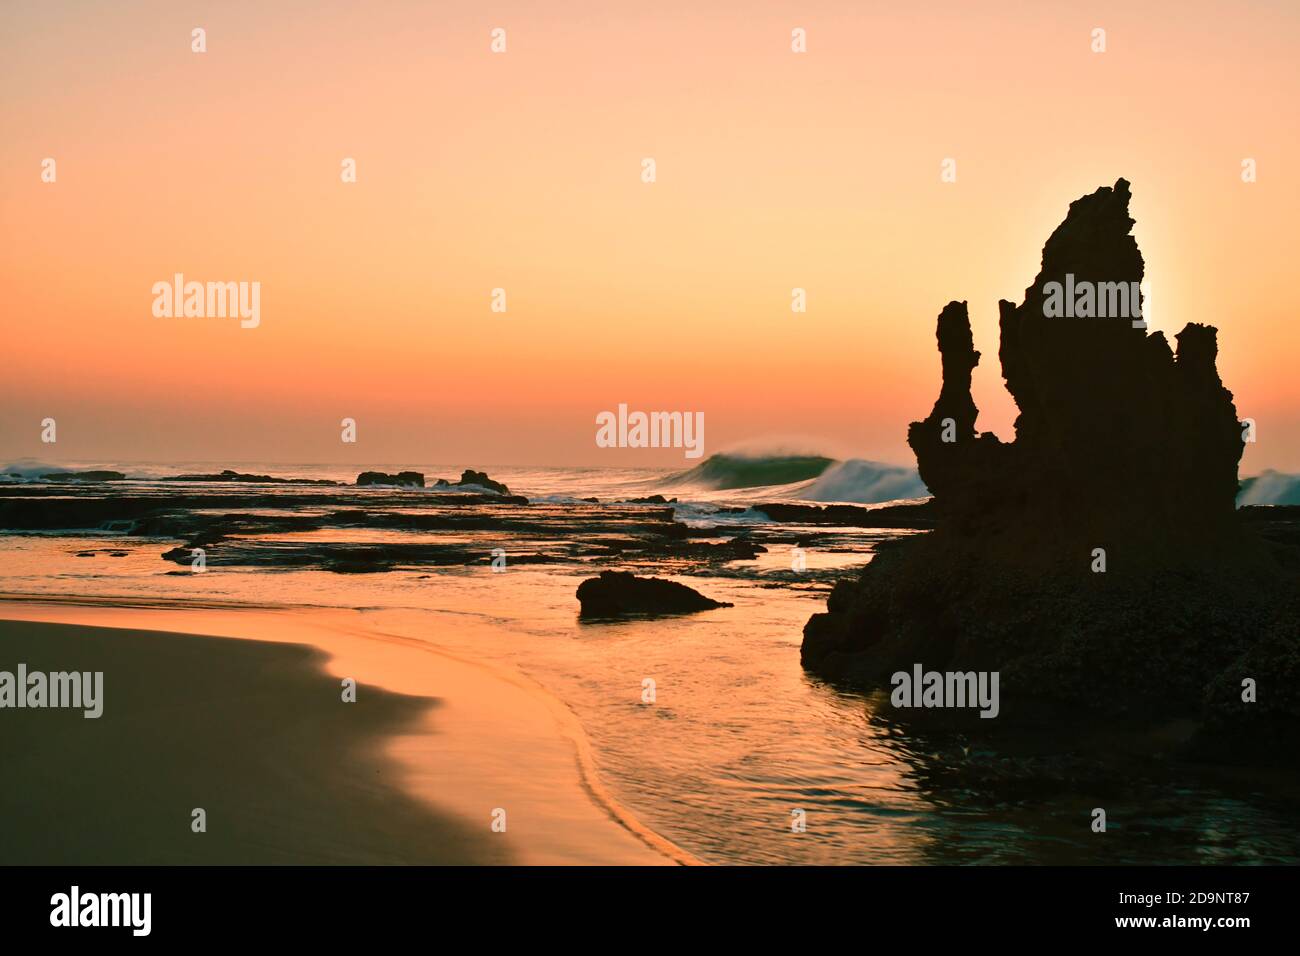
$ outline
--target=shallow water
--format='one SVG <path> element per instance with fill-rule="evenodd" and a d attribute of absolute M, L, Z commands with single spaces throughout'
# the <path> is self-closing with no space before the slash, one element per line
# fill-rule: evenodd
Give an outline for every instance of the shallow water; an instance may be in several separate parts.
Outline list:
<path fill-rule="evenodd" d="M 677 579 L 736 607 L 683 617 L 610 623 L 582 623 L 573 592 L 594 566 L 561 562 L 539 566 L 416 567 L 373 574 L 338 574 L 317 570 L 215 567 L 200 575 L 159 557 L 178 541 L 83 533 L 0 536 L 0 592 L 118 598 L 362 608 L 367 628 L 423 639 L 471 657 L 515 665 L 565 701 L 585 727 L 606 785 L 648 825 L 706 861 L 721 863 L 889 863 L 1300 862 L 1300 813 L 1294 800 L 1265 779 L 1227 782 L 1179 768 L 1148 781 L 1136 776 L 1123 793 L 998 794 L 938 782 L 950 758 L 920 739 L 874 716 L 879 701 L 833 688 L 805 674 L 798 662 L 802 628 L 809 615 L 823 609 L 828 583 L 870 561 L 873 545 L 894 532 L 834 528 L 820 547 L 807 549 L 808 572 L 793 572 L 788 545 L 775 544 L 753 561 L 737 561 Z M 298 540 L 452 540 L 442 532 L 342 531 L 267 534 L 262 543 L 290 544 Z M 503 544 L 501 531 L 455 533 L 454 538 L 486 553 Z M 625 473 L 616 482 L 641 494 L 654 486 L 655 475 Z M 1090 809 L 1101 804 L 1108 810 L 1108 833 L 1090 832 Z M 569 474 L 569 494 L 580 496 L 610 492 Z M 678 514 L 706 524 L 711 503 L 698 501 Z M 517 491 L 561 495 L 559 478 Z M 503 546 L 533 549 L 539 541 L 526 535 Z M 753 514 L 719 517 L 763 525 Z M 652 679 L 654 702 L 642 699 Z"/>

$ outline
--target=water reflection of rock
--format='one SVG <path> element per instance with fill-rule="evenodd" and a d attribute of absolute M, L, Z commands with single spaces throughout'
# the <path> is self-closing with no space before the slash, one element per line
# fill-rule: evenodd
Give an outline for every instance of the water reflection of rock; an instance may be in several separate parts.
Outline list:
<path fill-rule="evenodd" d="M 930 863 L 1095 864 L 1300 863 L 1300 785 L 1289 767 L 1228 767 L 1179 760 L 1166 752 L 1171 743 L 1188 740 L 1195 727 L 1190 721 L 1172 721 L 1136 735 L 1124 722 L 1100 723 L 1080 716 L 1063 721 L 1059 711 L 1041 710 L 1033 719 L 1003 726 L 994 735 L 972 722 L 959 727 L 949 718 L 923 714 L 900 721 L 885 699 L 873 694 L 865 707 L 875 743 L 907 767 L 906 778 L 933 805 L 934 816 L 919 819 L 918 845 Z M 1092 830 L 1094 808 L 1106 810 L 1106 833 Z"/>

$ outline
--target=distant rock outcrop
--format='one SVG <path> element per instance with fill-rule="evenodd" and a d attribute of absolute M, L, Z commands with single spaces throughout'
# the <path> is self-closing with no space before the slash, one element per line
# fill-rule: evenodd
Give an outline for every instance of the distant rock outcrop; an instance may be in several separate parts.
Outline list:
<path fill-rule="evenodd" d="M 89 470 L 78 472 L 61 472 L 47 473 L 40 476 L 41 481 L 54 483 L 71 482 L 96 482 L 119 481 L 124 480 L 126 476 L 121 472 L 109 470 Z"/>
<path fill-rule="evenodd" d="M 421 487 L 425 487 L 425 477 L 422 473 L 411 471 L 404 471 L 394 474 L 367 471 L 360 474 L 355 482 L 357 486 L 375 485 L 383 485 Z"/>
<path fill-rule="evenodd" d="M 493 480 L 486 473 L 467 469 L 463 471 L 460 481 L 453 483 L 443 479 L 437 479 L 435 487 L 451 487 L 472 486 L 484 488 L 506 496 L 510 494 L 508 487 L 503 483 Z"/>
<path fill-rule="evenodd" d="M 297 484 L 334 486 L 340 483 L 327 479 L 288 478 L 254 474 L 240 473 L 230 469 L 226 469 L 218 473 L 203 473 L 164 477 L 159 481 L 176 482 L 219 482 L 261 484 Z"/>
<path fill-rule="evenodd" d="M 577 589 L 577 596 L 581 606 L 581 615 L 585 617 L 614 617 L 626 615 L 651 615 L 685 613 L 733 606 L 729 603 L 713 601 L 683 584 L 656 578 L 640 578 L 629 572 L 603 571 L 598 577 L 583 581 Z"/>
<path fill-rule="evenodd" d="M 1284 535 L 1261 536 L 1234 512 L 1245 427 L 1216 370 L 1216 329 L 1193 322 L 1176 335 L 1176 352 L 1161 332 L 1147 333 L 1139 307 L 1144 265 L 1131 229 L 1129 184 L 1122 179 L 1076 201 L 1044 247 L 1041 270 L 1019 304 L 999 302 L 1001 372 L 1019 410 L 1012 443 L 977 431 L 970 376 L 978 361 L 965 302 L 950 302 L 939 314 L 937 336 L 944 380 L 931 414 L 907 432 L 922 478 L 932 493 L 936 530 L 883 549 L 859 580 L 835 586 L 826 612 L 809 620 L 801 653 L 805 666 L 821 675 L 876 686 L 916 662 L 941 669 L 1000 669 L 1004 696 L 1042 697 L 1115 713 L 1191 714 L 1226 723 L 1300 714 L 1300 690 L 1276 686 L 1270 708 L 1251 708 L 1240 700 L 1241 681 L 1265 672 L 1295 673 L 1300 662 L 1296 595 L 1300 557 Z"/>

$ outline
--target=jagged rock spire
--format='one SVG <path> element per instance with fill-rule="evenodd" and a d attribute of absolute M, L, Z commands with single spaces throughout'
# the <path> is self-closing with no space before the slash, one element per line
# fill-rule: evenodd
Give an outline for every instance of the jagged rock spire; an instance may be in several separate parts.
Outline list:
<path fill-rule="evenodd" d="M 944 384 L 930 417 L 909 427 L 909 443 L 917 455 L 918 467 L 941 512 L 961 525 L 978 525 L 1013 502 L 1020 522 L 1106 534 L 1164 536 L 1177 526 L 1202 526 L 1231 517 L 1237 490 L 1236 471 L 1243 447 L 1235 408 L 1215 369 L 1216 329 L 1190 323 L 1178 336 L 1178 356 L 1173 355 L 1163 334 L 1145 329 L 1140 305 L 1144 263 L 1131 229 L 1129 182 L 1121 179 L 1077 200 L 1045 244 L 1040 271 L 1019 305 L 1000 301 L 1000 358 L 1005 384 L 1020 410 L 1011 444 L 975 432 L 976 409 L 970 395 L 971 370 L 978 364 L 965 302 L 950 302 L 939 316 L 938 333 Z"/>

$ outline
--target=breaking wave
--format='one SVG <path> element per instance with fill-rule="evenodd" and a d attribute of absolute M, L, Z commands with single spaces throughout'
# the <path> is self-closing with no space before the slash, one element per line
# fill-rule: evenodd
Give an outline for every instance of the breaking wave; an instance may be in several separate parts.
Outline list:
<path fill-rule="evenodd" d="M 1286 474 L 1270 470 L 1266 470 L 1257 476 L 1242 479 L 1237 501 L 1238 506 L 1257 505 L 1300 505 L 1300 475 Z"/>
<path fill-rule="evenodd" d="M 755 455 L 720 453 L 712 456 L 695 468 L 671 477 L 667 487 L 709 490 L 763 489 L 758 493 L 771 498 L 866 504 L 925 497 L 930 494 L 914 468 L 858 459 L 841 461 L 821 455 Z"/>
<path fill-rule="evenodd" d="M 816 478 L 836 463 L 834 459 L 813 455 L 754 456 L 720 453 L 711 456 L 696 467 L 672 477 L 669 481 L 670 485 L 686 485 L 721 490 L 791 484 Z"/>
<path fill-rule="evenodd" d="M 925 497 L 930 494 L 915 468 L 858 459 L 837 463 L 822 474 L 800 493 L 807 500 L 858 503 L 872 503 Z"/>

